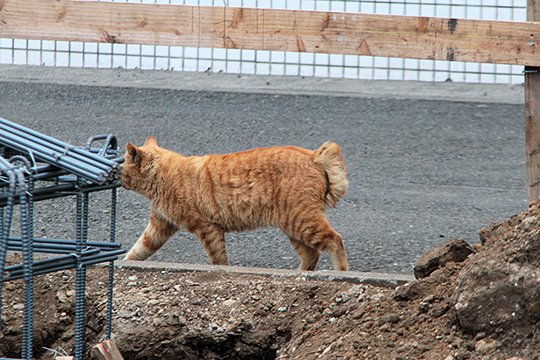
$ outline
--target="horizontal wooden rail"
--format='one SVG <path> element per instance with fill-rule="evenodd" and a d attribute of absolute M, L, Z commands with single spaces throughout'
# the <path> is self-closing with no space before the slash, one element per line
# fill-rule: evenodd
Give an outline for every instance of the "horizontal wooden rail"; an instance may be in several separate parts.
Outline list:
<path fill-rule="evenodd" d="M 540 23 L 451 19 L 427 17 L 379 15 L 317 11 L 280 10 L 266 9 L 142 4 L 65 0 L 0 0 L 0 37 L 7 38 L 39 39 L 134 44 L 142 44 L 221 48 L 383 56 L 405 58 L 494 63 L 540 66 Z"/>

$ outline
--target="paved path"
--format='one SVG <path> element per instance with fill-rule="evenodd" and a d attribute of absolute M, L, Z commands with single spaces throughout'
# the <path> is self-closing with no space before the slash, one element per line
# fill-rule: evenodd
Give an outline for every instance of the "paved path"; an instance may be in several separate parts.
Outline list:
<path fill-rule="evenodd" d="M 150 134 L 155 135 L 161 145 L 186 154 L 222 153 L 260 146 L 291 144 L 314 148 L 330 138 L 342 146 L 346 158 L 351 190 L 337 208 L 328 212 L 331 222 L 344 237 L 352 270 L 411 273 L 413 264 L 424 251 L 454 236 L 477 243 L 479 228 L 493 221 L 504 219 L 526 208 L 523 91 L 521 86 L 381 82 L 267 77 L 260 77 L 107 70 L 59 69 L 0 66 L 0 115 L 75 144 L 83 144 L 90 135 L 113 132 L 122 144 L 129 141 L 139 144 Z M 285 236 L 278 231 L 266 229 L 254 232 L 228 235 L 229 257 L 233 265 L 288 268 L 297 267 L 297 259 Z M 132 193 L 121 190 L 118 229 L 118 240 L 130 247 L 146 225 L 148 208 L 144 200 Z M 36 235 L 72 236 L 73 203 L 39 203 Z M 179 233 L 152 260 L 206 264 L 206 256 L 197 241 L 188 233 Z M 101 204 L 106 200 L 101 195 L 92 197 L 91 239 L 101 240 L 105 237 L 107 209 Z M 331 269 L 329 258 L 324 255 L 318 268 Z"/>

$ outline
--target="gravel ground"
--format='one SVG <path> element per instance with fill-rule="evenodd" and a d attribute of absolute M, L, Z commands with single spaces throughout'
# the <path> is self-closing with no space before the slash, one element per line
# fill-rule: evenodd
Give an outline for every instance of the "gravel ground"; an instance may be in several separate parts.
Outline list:
<path fill-rule="evenodd" d="M 490 222 L 506 218 L 526 208 L 523 105 L 441 101 L 404 100 L 314 96 L 277 95 L 43 84 L 0 81 L 0 116 L 20 123 L 73 144 L 83 144 L 90 135 L 114 133 L 122 145 L 128 141 L 141 144 L 147 135 L 154 135 L 163 146 L 185 154 L 223 153 L 261 146 L 292 144 L 314 149 L 327 140 L 334 140 L 342 146 L 348 167 L 350 191 L 336 209 L 329 212 L 330 221 L 344 237 L 352 270 L 411 273 L 413 264 L 426 250 L 454 236 L 474 243 L 478 241 L 477 230 Z M 229 258 L 232 265 L 287 268 L 296 268 L 298 261 L 285 236 L 278 231 L 264 229 L 254 232 L 228 235 Z M 129 248 L 146 226 L 149 208 L 145 200 L 133 193 L 120 190 L 117 239 Z M 36 234 L 61 237 L 74 236 L 73 202 L 56 201 L 38 204 Z M 151 259 L 193 263 L 207 263 L 206 256 L 196 239 L 182 231 Z M 99 240 L 106 238 L 108 207 L 106 194 L 91 197 L 90 239 Z M 329 257 L 321 257 L 319 269 L 331 269 Z"/>

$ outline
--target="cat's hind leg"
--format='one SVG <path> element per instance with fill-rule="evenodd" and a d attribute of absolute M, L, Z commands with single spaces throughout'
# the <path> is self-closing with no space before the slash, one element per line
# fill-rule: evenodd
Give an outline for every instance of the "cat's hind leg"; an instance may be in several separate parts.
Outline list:
<path fill-rule="evenodd" d="M 341 235 L 334 230 L 329 223 L 324 213 L 318 210 L 309 210 L 309 208 L 304 208 L 299 211 L 291 214 L 291 221 L 287 233 L 298 241 L 305 244 L 305 246 L 313 249 L 317 251 L 325 251 L 329 253 L 331 258 L 334 270 L 344 271 L 348 271 L 348 261 Z"/>
<path fill-rule="evenodd" d="M 306 271 L 311 271 L 315 270 L 317 264 L 320 256 L 320 251 L 307 245 L 306 244 L 291 237 L 289 237 L 291 244 L 298 255 L 300 260 L 299 270 Z"/>
<path fill-rule="evenodd" d="M 124 258 L 124 260 L 144 260 L 156 252 L 178 229 L 178 227 L 162 217 L 158 212 L 152 209 L 150 215 L 149 223 L 146 228 L 137 241 Z"/>
<path fill-rule="evenodd" d="M 206 252 L 209 259 L 213 265 L 228 265 L 228 260 L 226 250 L 224 232 L 220 227 L 214 224 L 205 223 L 207 224 L 200 224 L 194 228 L 190 228 L 189 231 L 196 235 L 201 243 Z"/>
<path fill-rule="evenodd" d="M 334 235 L 332 236 L 331 241 L 327 242 L 322 249 L 330 254 L 334 270 L 344 271 L 348 271 L 348 260 L 341 235 L 334 231 Z"/>

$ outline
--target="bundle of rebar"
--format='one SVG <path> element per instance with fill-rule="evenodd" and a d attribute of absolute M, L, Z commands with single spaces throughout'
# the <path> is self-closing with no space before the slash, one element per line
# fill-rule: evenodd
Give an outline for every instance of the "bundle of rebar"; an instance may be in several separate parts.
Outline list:
<path fill-rule="evenodd" d="M 0 144 L 36 159 L 58 167 L 59 168 L 83 178 L 96 184 L 103 184 L 115 181 L 118 177 L 119 162 L 97 154 L 83 148 L 76 147 L 13 122 L 0 118 L 0 130 L 3 134 L 0 137 Z"/>

